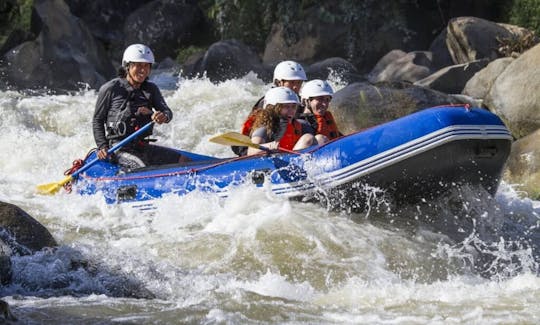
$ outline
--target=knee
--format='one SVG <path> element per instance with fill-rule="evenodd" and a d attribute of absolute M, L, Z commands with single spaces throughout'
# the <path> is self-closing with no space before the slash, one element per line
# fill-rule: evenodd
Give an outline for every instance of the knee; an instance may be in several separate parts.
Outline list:
<path fill-rule="evenodd" d="M 317 144 L 321 145 L 327 143 L 329 140 L 326 136 L 321 134 L 317 134 L 315 137 L 315 139 L 317 143 Z"/>

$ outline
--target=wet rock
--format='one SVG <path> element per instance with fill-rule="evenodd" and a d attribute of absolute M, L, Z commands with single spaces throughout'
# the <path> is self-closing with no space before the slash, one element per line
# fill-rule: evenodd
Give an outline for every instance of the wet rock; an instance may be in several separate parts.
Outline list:
<path fill-rule="evenodd" d="M 198 43 L 198 40 L 206 38 L 205 34 L 209 32 L 210 28 L 205 19 L 204 14 L 195 0 L 186 0 L 182 1 L 150 1 L 129 14 L 123 28 L 123 33 L 125 36 L 122 47 L 135 43 L 144 43 L 152 49 L 157 60 L 160 61 L 167 57 L 175 57 L 177 49 L 186 44 L 191 44 Z"/>
<path fill-rule="evenodd" d="M 11 269 L 12 264 L 10 256 L 12 255 L 12 251 L 10 247 L 0 238 L 0 285 L 6 285 L 10 283 L 12 278 L 12 267 Z"/>
<path fill-rule="evenodd" d="M 540 129 L 518 140 L 513 143 L 511 152 L 507 164 L 507 168 L 504 177 L 505 181 L 511 184 L 516 184 L 518 189 L 527 193 L 528 197 L 536 200 L 540 199 L 540 148 L 538 144 L 540 143 Z"/>
<path fill-rule="evenodd" d="M 4 320 L 11 321 L 16 321 L 18 320 L 11 311 L 11 310 L 8 303 L 3 300 L 0 300 L 0 313 L 3 317 Z"/>
<path fill-rule="evenodd" d="M 267 79 L 269 74 L 264 68 L 261 61 L 256 53 L 243 43 L 237 40 L 225 40 L 212 44 L 203 57 L 198 61 L 193 70 L 193 73 L 201 75 L 206 72 L 207 77 L 213 81 L 218 82 L 233 78 L 237 78 L 242 77 L 251 71 L 259 75 L 260 78 Z"/>
<path fill-rule="evenodd" d="M 23 255 L 38 251 L 46 247 L 58 246 L 53 237 L 46 228 L 20 208 L 12 204 L 0 202 L 0 238 L 16 253 Z"/>
<path fill-rule="evenodd" d="M 352 63 L 342 58 L 336 57 L 331 58 L 316 62 L 310 65 L 306 69 L 306 73 L 309 80 L 316 79 L 328 79 L 331 74 L 334 76 L 339 78 L 343 81 L 348 82 L 352 82 L 359 81 L 365 79 L 363 76 L 359 75 L 357 70 Z"/>

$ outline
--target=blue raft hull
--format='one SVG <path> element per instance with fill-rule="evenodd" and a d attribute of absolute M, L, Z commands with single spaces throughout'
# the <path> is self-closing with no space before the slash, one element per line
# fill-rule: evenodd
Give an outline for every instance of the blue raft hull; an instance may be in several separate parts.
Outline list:
<path fill-rule="evenodd" d="M 120 174 L 118 166 L 102 160 L 79 176 L 75 188 L 79 194 L 94 194 L 101 192 L 108 203 L 141 202 L 158 198 L 171 193 L 183 195 L 196 190 L 226 196 L 232 187 L 248 183 L 255 187 L 269 186 L 274 194 L 291 198 L 310 198 L 322 193 L 337 193 L 357 207 L 361 207 L 366 194 L 365 187 L 380 189 L 385 196 L 398 202 L 411 202 L 440 195 L 448 188 L 463 184 L 483 186 L 491 194 L 496 192 L 504 166 L 510 151 L 512 138 L 508 130 L 497 116 L 483 109 L 450 106 L 426 109 L 390 122 L 339 138 L 324 145 L 307 149 L 298 154 L 278 153 L 238 158 L 223 159 L 179 151 L 194 160 L 188 164 L 181 164 L 149 167 Z M 87 160 L 94 158 L 94 153 Z"/>

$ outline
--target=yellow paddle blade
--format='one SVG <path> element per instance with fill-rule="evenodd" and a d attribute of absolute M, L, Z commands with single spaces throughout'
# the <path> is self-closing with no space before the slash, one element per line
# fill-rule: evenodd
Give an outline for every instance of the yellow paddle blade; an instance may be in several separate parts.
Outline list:
<path fill-rule="evenodd" d="M 56 193 L 64 185 L 72 180 L 72 176 L 70 175 L 69 175 L 61 181 L 56 183 L 51 183 L 38 185 L 37 188 L 38 193 L 45 195 L 52 195 Z"/>
<path fill-rule="evenodd" d="M 250 137 L 237 132 L 229 132 L 214 137 L 209 139 L 209 141 L 219 144 L 231 146 L 246 146 L 255 148 L 260 149 L 261 146 L 252 142 Z"/>

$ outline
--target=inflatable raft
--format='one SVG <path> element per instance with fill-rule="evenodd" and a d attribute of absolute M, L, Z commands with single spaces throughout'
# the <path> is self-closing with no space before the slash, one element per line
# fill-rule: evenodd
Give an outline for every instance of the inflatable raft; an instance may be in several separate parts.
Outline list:
<path fill-rule="evenodd" d="M 461 106 L 449 106 L 425 109 L 390 122 L 339 138 L 324 145 L 310 148 L 297 153 L 279 152 L 265 153 L 255 156 L 225 159 L 179 151 L 193 160 L 189 163 L 147 167 L 127 172 L 121 171 L 118 166 L 106 161 L 99 161 L 73 179 L 75 192 L 84 195 L 103 194 L 107 203 L 142 203 L 169 194 L 184 195 L 193 191 L 211 192 L 221 196 L 227 196 L 230 189 L 239 186 L 265 187 L 276 195 L 291 198 L 316 197 L 316 193 L 336 193 L 350 202 L 365 200 L 364 186 L 380 189 L 388 197 L 398 202 L 410 202 L 439 195 L 448 188 L 465 184 L 481 186 L 492 194 L 496 192 L 510 149 L 512 140 L 511 134 L 497 116 L 484 109 Z M 95 153 L 87 157 L 86 162 L 95 158 Z"/>

